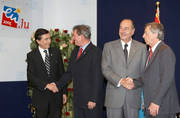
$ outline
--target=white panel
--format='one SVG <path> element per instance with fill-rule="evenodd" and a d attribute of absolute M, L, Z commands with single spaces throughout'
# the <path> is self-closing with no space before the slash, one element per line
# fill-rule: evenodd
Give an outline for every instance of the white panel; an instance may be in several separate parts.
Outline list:
<path fill-rule="evenodd" d="M 91 26 L 92 34 L 92 38 L 91 38 L 93 43 L 96 44 L 97 42 L 97 2 L 96 0 L 44 0 L 44 12 L 43 21 L 44 27 L 49 28 L 60 28 L 60 30 L 65 29 L 69 30 L 71 33 L 73 25 L 84 24 L 89 25 Z"/>
<path fill-rule="evenodd" d="M 38 27 L 42 27 L 42 17 L 43 16 L 39 17 L 42 12 L 43 7 L 41 4 L 40 0 L 37 0 L 40 2 L 36 2 L 36 0 L 0 0 L 0 66 L 0 81 L 22 81 L 27 80 L 26 74 L 26 70 L 27 66 L 25 61 L 26 59 L 26 55 L 30 50 L 30 46 L 29 48 L 30 43 L 30 39 L 32 32 L 33 31 Z M 1 24 L 2 20 L 2 14 L 4 6 L 5 5 L 9 7 L 18 8 L 20 9 L 18 26 L 22 27 L 21 26 L 22 19 L 26 22 L 30 23 L 29 29 L 19 28 L 15 28 L 7 26 L 5 26 Z"/>

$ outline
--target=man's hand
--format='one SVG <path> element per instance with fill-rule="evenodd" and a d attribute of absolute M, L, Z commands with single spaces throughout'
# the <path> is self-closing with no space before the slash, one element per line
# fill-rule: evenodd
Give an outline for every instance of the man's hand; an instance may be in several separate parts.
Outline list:
<path fill-rule="evenodd" d="M 143 100 L 142 108 L 144 111 L 144 97 Z"/>
<path fill-rule="evenodd" d="M 49 83 L 51 84 L 47 84 L 46 87 L 48 89 L 54 93 L 60 92 L 59 91 L 55 83 Z"/>
<path fill-rule="evenodd" d="M 67 98 L 66 94 L 63 94 L 63 104 L 66 104 L 67 100 Z"/>
<path fill-rule="evenodd" d="M 125 78 L 121 80 L 120 84 L 125 88 L 130 90 L 134 88 L 134 86 L 133 79 L 129 77 L 127 78 Z"/>
<path fill-rule="evenodd" d="M 88 109 L 94 109 L 96 107 L 96 103 L 94 102 L 89 101 L 88 104 Z"/>
<path fill-rule="evenodd" d="M 151 103 L 148 109 L 150 111 L 150 115 L 152 115 L 154 117 L 158 115 L 160 106 L 152 102 Z"/>

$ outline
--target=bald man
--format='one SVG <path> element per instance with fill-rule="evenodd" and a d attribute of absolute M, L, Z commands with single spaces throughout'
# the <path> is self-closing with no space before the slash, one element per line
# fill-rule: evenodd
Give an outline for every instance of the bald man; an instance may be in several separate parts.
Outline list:
<path fill-rule="evenodd" d="M 125 19 L 120 22 L 120 23 L 119 33 L 120 39 L 106 43 L 104 46 L 102 58 L 102 71 L 104 75 L 108 82 L 107 83 L 105 102 L 105 105 L 107 109 L 107 117 L 110 118 L 138 118 L 139 116 L 139 112 L 141 101 L 141 89 L 140 87 L 132 90 L 125 89 L 129 85 L 125 83 L 127 77 L 136 78 L 140 77 L 142 72 L 144 71 L 145 64 L 146 58 L 146 46 L 142 43 L 139 42 L 132 39 L 133 34 L 134 36 L 135 29 L 133 21 L 130 19 Z"/>

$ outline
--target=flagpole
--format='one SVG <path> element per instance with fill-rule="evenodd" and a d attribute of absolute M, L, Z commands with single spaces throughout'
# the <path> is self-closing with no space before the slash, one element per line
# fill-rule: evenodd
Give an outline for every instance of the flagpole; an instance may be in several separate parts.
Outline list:
<path fill-rule="evenodd" d="M 155 18 L 155 22 L 160 23 L 160 10 L 159 5 L 160 7 L 160 2 L 158 0 L 156 3 L 156 11 Z"/>

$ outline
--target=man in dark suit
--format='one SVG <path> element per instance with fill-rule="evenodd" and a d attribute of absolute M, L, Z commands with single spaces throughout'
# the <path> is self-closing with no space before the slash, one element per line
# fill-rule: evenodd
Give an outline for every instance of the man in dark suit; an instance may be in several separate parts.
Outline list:
<path fill-rule="evenodd" d="M 150 46 L 149 53 L 146 64 L 145 70 L 142 81 L 137 80 L 135 79 L 133 80 L 135 87 L 144 84 L 143 88 L 144 90 L 144 100 L 145 114 L 146 118 L 175 118 L 176 113 L 180 112 L 180 108 L 178 98 L 175 81 L 175 67 L 176 59 L 174 53 L 170 47 L 166 44 L 163 42 L 164 38 L 164 28 L 162 24 L 158 24 L 158 23 L 153 22 L 151 23 L 146 24 L 145 29 L 143 36 L 144 40 L 145 40 L 146 44 Z"/>
<path fill-rule="evenodd" d="M 62 99 L 64 98 L 64 104 L 66 101 L 66 96 L 65 94 L 63 95 L 66 91 L 58 91 L 58 89 L 50 84 L 51 83 L 55 82 L 60 80 L 60 78 L 64 72 L 64 68 L 60 50 L 55 48 L 50 48 L 51 40 L 49 31 L 45 29 L 38 29 L 35 33 L 35 39 L 38 45 L 38 48 L 33 50 L 29 53 L 27 55 L 27 61 L 28 65 L 27 70 L 27 75 L 28 79 L 31 83 L 33 88 L 32 103 L 33 105 L 36 109 L 36 117 L 39 118 L 50 118 L 61 118 Z"/>
<path fill-rule="evenodd" d="M 74 49 L 71 55 L 70 63 L 69 63 L 67 71 L 62 77 L 60 81 L 55 83 L 57 86 L 60 91 L 61 89 L 73 79 L 74 95 L 73 101 L 74 105 L 74 117 L 77 118 L 102 118 L 103 110 L 104 97 L 103 78 L 101 71 L 101 50 L 95 46 L 90 42 L 91 33 L 90 31 L 90 27 L 85 25 L 78 25 L 73 28 L 73 39 L 78 47 Z"/>

